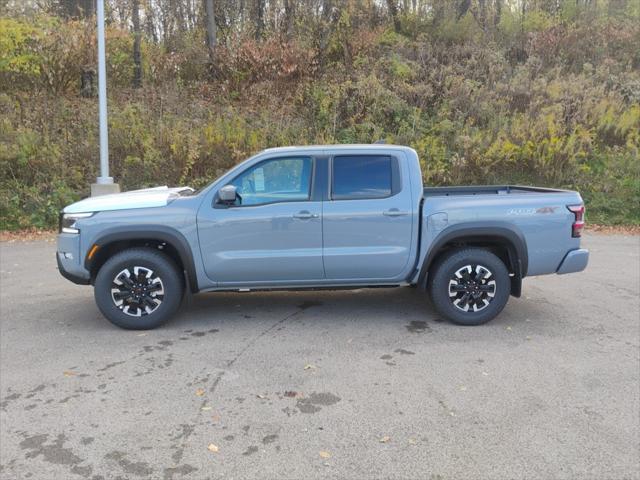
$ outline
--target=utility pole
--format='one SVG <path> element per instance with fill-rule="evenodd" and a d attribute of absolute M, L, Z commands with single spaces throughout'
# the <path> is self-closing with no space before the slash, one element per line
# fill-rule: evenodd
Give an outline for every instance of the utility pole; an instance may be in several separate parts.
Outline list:
<path fill-rule="evenodd" d="M 91 196 L 95 196 L 119 192 L 119 185 L 113 182 L 113 177 L 109 177 L 108 134 L 107 110 L 106 73 L 105 46 L 104 19 L 104 0 L 97 0 L 97 26 L 98 60 L 99 128 L 100 150 L 100 175 L 97 179 L 96 183 L 91 185 Z"/>

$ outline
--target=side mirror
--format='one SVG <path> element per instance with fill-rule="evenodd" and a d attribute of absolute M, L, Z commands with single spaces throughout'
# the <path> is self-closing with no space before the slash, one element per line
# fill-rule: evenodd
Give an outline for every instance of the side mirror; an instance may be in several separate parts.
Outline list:
<path fill-rule="evenodd" d="M 237 196 L 237 190 L 236 186 L 232 185 L 226 185 L 220 189 L 218 193 L 219 203 L 230 204 L 235 203 Z"/>

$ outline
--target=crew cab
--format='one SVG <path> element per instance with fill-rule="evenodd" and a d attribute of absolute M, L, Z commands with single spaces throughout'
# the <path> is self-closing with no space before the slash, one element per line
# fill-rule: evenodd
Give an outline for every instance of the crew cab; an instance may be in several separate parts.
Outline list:
<path fill-rule="evenodd" d="M 117 326 L 129 329 L 153 329 L 176 313 L 185 294 L 198 292 L 416 286 L 427 291 L 437 312 L 458 325 L 480 325 L 499 315 L 510 295 L 520 296 L 523 277 L 577 272 L 585 269 L 590 254 L 579 245 L 584 224 L 584 205 L 581 196 L 575 191 L 519 186 L 423 187 L 419 157 L 411 147 L 388 145 L 339 145 L 271 148 L 244 161 L 201 190 L 161 187 L 89 198 L 70 205 L 61 212 L 56 258 L 61 275 L 78 284 L 93 284 L 96 303 L 103 315 Z"/>

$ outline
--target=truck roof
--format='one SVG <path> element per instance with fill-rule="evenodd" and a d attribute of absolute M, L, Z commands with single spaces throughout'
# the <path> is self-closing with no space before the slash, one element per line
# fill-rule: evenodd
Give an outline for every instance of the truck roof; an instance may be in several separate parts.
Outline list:
<path fill-rule="evenodd" d="M 275 153 L 282 152 L 300 151 L 302 152 L 306 151 L 329 150 L 342 150 L 347 151 L 352 150 L 375 149 L 388 150 L 392 149 L 397 150 L 406 150 L 408 151 L 413 150 L 411 147 L 399 145 L 387 144 L 334 144 L 332 145 L 314 145 L 294 146 L 276 147 L 264 149 L 263 152 Z"/>

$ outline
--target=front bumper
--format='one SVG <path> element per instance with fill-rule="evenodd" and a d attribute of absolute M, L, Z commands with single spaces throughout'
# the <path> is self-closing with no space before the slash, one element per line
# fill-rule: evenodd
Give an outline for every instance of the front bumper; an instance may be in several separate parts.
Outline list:
<path fill-rule="evenodd" d="M 86 285 L 90 283 L 90 275 L 80 262 L 80 242 L 79 235 L 75 234 L 60 233 L 57 238 L 57 246 L 56 259 L 58 268 L 62 276 L 74 283 L 79 284 Z"/>
<path fill-rule="evenodd" d="M 58 268 L 62 276 L 68 280 L 76 284 L 82 285 L 86 285 L 90 284 L 89 278 L 85 278 L 79 275 L 70 272 L 66 270 L 61 260 L 61 254 L 57 251 L 56 256 Z"/>
<path fill-rule="evenodd" d="M 585 249 L 579 249 L 568 252 L 561 263 L 556 273 L 561 274 L 573 273 L 583 271 L 586 267 L 588 263 L 589 255 L 589 251 Z"/>

